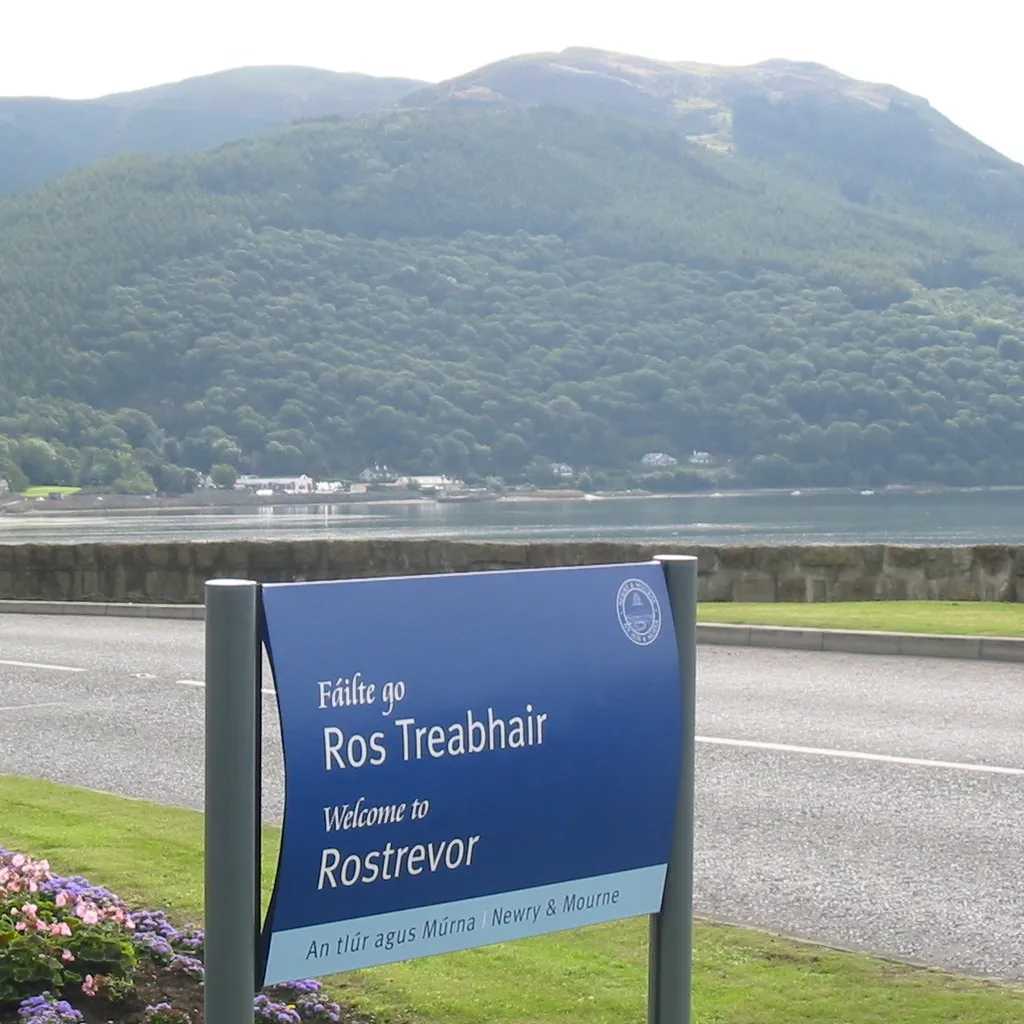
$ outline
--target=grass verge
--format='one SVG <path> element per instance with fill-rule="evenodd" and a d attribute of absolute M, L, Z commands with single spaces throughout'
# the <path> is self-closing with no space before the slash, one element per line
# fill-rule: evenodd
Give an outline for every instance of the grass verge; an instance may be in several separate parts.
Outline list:
<path fill-rule="evenodd" d="M 51 486 L 33 486 L 28 488 L 21 492 L 21 496 L 28 498 L 43 497 L 47 497 L 51 494 L 74 495 L 82 491 L 81 487 L 61 485 L 53 485 Z"/>
<path fill-rule="evenodd" d="M 1024 604 L 995 602 L 878 601 L 874 602 L 792 603 L 741 603 L 723 602 L 701 603 L 698 608 L 698 621 L 705 622 L 852 630 L 984 636 L 1024 637 Z"/>
<path fill-rule="evenodd" d="M 382 1022 L 399 1021 L 408 1024 L 640 1024 L 645 1020 L 646 966 L 646 921 L 633 920 L 355 973 L 333 981 L 338 998 Z M 823 1021 L 869 1024 L 898 1021 L 902 1024 L 1001 1024 L 1024 1019 L 1024 990 L 898 965 L 866 956 L 831 951 L 736 928 L 700 924 L 695 933 L 694 981 L 695 1024 L 818 1024 Z M 0 776 L 0 845 L 49 858 L 59 873 L 84 875 L 142 905 L 166 909 L 178 920 L 200 920 L 202 899 L 202 816 L 193 812 L 7 776 Z M 270 871 L 264 871 L 264 888 L 270 885 Z M 274 830 L 267 830 L 267 841 L 276 842 Z"/>

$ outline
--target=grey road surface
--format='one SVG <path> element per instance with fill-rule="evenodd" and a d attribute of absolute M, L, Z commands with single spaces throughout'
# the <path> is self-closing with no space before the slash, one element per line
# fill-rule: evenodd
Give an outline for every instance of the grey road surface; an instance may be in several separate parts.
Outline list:
<path fill-rule="evenodd" d="M 1017 665 L 704 646 L 699 661 L 696 905 L 699 913 L 812 939 L 993 977 L 1024 981 L 1024 671 Z M 0 772 L 36 777 L 195 808 L 202 806 L 203 718 L 202 622 L 0 615 Z M 280 746 L 273 695 L 265 695 L 265 814 L 273 821 L 281 814 Z"/>

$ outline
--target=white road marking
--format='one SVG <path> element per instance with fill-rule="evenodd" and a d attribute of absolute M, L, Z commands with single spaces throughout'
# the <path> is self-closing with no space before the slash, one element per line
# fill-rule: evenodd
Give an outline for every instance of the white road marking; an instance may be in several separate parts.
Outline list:
<path fill-rule="evenodd" d="M 779 743 L 696 736 L 694 741 L 705 744 L 757 749 L 780 752 L 870 761 L 903 765 L 1015 776 L 1024 776 L 1024 768 L 1020 768 L 972 763 L 963 763 L 824 748 L 806 747 Z"/>
<path fill-rule="evenodd" d="M 75 673 L 86 672 L 85 668 L 21 661 L 0 659 L 0 665 L 15 667 L 41 669 L 62 672 L 68 672 Z"/>
<path fill-rule="evenodd" d="M 0 707 L 0 712 L 15 711 L 20 710 L 53 707 L 62 706 L 66 706 L 65 702 L 46 702 L 44 703 L 33 703 L 18 705 Z"/>
<path fill-rule="evenodd" d="M 205 688 L 205 682 L 198 680 L 180 679 L 175 681 L 179 685 L 198 687 Z M 273 689 L 263 688 L 261 692 L 264 694 L 276 696 L 276 691 Z"/>

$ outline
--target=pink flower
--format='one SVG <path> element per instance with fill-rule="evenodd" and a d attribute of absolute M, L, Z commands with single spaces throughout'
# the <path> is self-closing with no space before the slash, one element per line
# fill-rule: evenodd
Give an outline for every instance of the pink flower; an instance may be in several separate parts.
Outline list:
<path fill-rule="evenodd" d="M 11 864 L 14 868 L 19 869 L 25 865 L 26 861 L 26 857 L 22 854 L 19 853 L 14 855 L 11 859 Z"/>
<path fill-rule="evenodd" d="M 86 975 L 81 987 L 84 994 L 88 996 L 95 996 L 99 993 L 100 979 L 89 974 Z"/>
<path fill-rule="evenodd" d="M 25 931 L 27 926 L 24 921 L 19 921 L 15 926 L 15 930 L 21 932 Z"/>
<path fill-rule="evenodd" d="M 66 949 L 62 952 L 61 959 L 67 963 L 74 962 L 76 958 L 70 950 Z"/>
<path fill-rule="evenodd" d="M 75 914 L 86 924 L 97 924 L 100 918 L 98 910 L 93 906 L 84 902 L 80 902 L 75 909 Z"/>
<path fill-rule="evenodd" d="M 55 903 L 57 907 L 62 908 L 66 906 L 70 902 L 70 898 L 67 893 L 62 891 L 63 892 L 58 893 L 55 899 Z"/>
<path fill-rule="evenodd" d="M 60 922 L 50 926 L 50 936 L 62 936 L 67 937 L 72 934 L 69 926 L 64 922 Z"/>
<path fill-rule="evenodd" d="M 34 904 L 27 903 L 22 906 L 21 911 L 30 917 L 36 917 L 39 908 Z"/>

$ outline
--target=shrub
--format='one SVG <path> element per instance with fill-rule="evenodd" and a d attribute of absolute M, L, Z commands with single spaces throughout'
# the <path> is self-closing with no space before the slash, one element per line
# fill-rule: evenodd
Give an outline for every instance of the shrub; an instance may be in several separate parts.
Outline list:
<path fill-rule="evenodd" d="M 198 1024 L 202 1021 L 203 931 L 192 926 L 176 927 L 162 911 L 133 910 L 114 894 L 79 877 L 67 878 L 53 874 L 47 862 L 0 849 L 0 1020 L 16 1019 L 21 1024 L 70 1024 L 86 1020 L 83 1011 L 101 1009 L 103 1021 L 113 1017 L 124 1024 Z M 254 997 L 253 1021 L 280 1024 L 339 1024 L 343 1010 L 327 998 L 319 981 L 304 980 L 270 987 Z"/>

